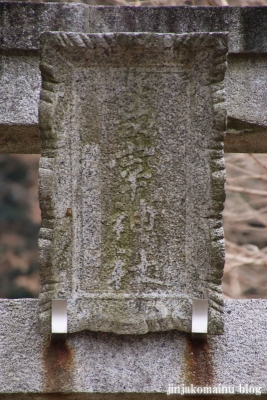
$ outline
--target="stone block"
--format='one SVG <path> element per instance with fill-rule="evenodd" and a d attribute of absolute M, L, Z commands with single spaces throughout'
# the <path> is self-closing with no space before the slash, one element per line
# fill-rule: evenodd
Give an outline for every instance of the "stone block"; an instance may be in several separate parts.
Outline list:
<path fill-rule="evenodd" d="M 30 55 L 1 55 L 1 77 L 0 96 L 1 100 L 0 105 L 1 124 L 9 126 L 12 125 L 32 125 L 37 123 L 36 117 L 38 114 L 38 106 L 40 93 L 41 79 L 40 74 L 38 74 L 39 64 L 39 59 L 38 54 L 28 56 Z"/>
<path fill-rule="evenodd" d="M 225 142 L 225 152 L 230 152 L 267 153 L 267 116 L 266 112 L 267 102 L 267 94 L 265 89 L 267 82 L 266 66 L 267 62 L 267 54 L 233 54 L 228 56 L 228 62 L 229 68 L 227 68 L 225 80 L 226 89 L 226 98 L 228 118 L 227 125 L 227 139 Z"/>
<path fill-rule="evenodd" d="M 267 83 L 266 64 L 267 41 L 266 30 L 266 21 L 267 7 L 205 7 L 201 6 L 191 7 L 127 7 L 123 6 L 117 7 L 92 7 L 88 6 L 88 32 L 156 32 L 160 33 L 167 32 L 176 33 L 199 32 L 229 32 L 229 55 L 225 82 L 227 113 L 228 118 L 227 133 L 225 140 L 225 152 L 244 152 L 267 153 L 266 94 L 265 88 Z"/>
<path fill-rule="evenodd" d="M 71 31 L 80 32 L 85 30 L 85 14 L 88 6 L 84 4 L 52 3 L 8 2 L 0 2 L 0 49 L 8 52 L 17 53 L 20 51 L 26 51 L 33 52 L 39 50 L 39 39 L 40 33 L 48 30 L 59 31 Z"/>
<path fill-rule="evenodd" d="M 55 30 L 84 31 L 85 27 L 85 11 L 88 6 L 81 4 L 60 4 L 9 2 L 0 2 L 0 9 L 0 125 L 0 153 L 40 153 L 40 146 L 38 112 L 41 81 L 39 66 L 39 36 L 42 31 Z"/>
<path fill-rule="evenodd" d="M 2 2 L 0 6 L 0 78 L 1 94 L 4 94 L 5 102 L 0 102 L 0 152 L 5 153 L 40 153 L 40 144 L 38 120 L 38 101 L 40 89 L 40 73 L 38 67 L 39 34 L 43 31 L 110 32 L 134 32 L 147 31 L 160 33 L 215 32 L 229 32 L 229 48 L 230 54 L 225 84 L 226 89 L 227 111 L 229 119 L 225 144 L 225 152 L 267 152 L 267 128 L 265 119 L 265 90 L 252 90 L 260 85 L 262 89 L 266 86 L 265 59 L 267 45 L 266 34 L 266 7 L 139 7 L 89 6 L 85 4 Z M 15 81 L 13 92 L 10 92 L 10 86 L 6 79 L 6 65 L 12 66 L 8 75 L 9 82 Z M 246 110 L 256 110 L 256 114 L 246 113 Z M 15 110 L 20 112 L 13 119 Z M 19 78 L 15 69 L 20 70 Z M 24 121 L 29 116 L 29 123 Z M 243 78 L 248 75 L 248 80 Z M 26 67 L 20 68 L 20 64 Z M 34 62 L 36 67 L 32 68 Z"/>
<path fill-rule="evenodd" d="M 117 335 L 112 333 L 94 332 L 84 332 L 69 334 L 65 345 L 54 346 L 49 341 L 49 335 L 40 334 L 38 320 L 38 300 L 32 299 L 8 300 L 0 299 L 0 364 L 1 368 L 0 381 L 0 400 L 46 400 L 51 399 L 80 400 L 162 400 L 184 398 L 166 394 L 169 384 L 177 385 L 186 385 L 218 387 L 223 385 L 233 388 L 237 398 L 232 394 L 224 396 L 207 396 L 207 399 L 266 399 L 267 393 L 266 377 L 267 373 L 266 359 L 267 355 L 266 330 L 267 311 L 265 299 L 244 300 L 225 300 L 224 312 L 225 330 L 224 335 L 210 336 L 206 344 L 199 345 L 190 340 L 190 334 L 175 331 L 150 333 L 143 335 Z M 262 396 L 238 395 L 239 385 L 261 387 Z M 201 397 L 192 395 L 185 398 L 194 400 Z"/>
<path fill-rule="evenodd" d="M 40 163 L 40 201 L 42 212 L 42 227 L 40 231 L 40 270 L 42 285 L 40 297 L 40 319 L 43 332 L 50 330 L 50 311 L 52 298 L 68 298 L 69 333 L 84 330 L 134 334 L 175 329 L 190 332 L 192 298 L 208 296 L 210 303 L 209 333 L 222 333 L 222 298 L 220 285 L 223 269 L 223 235 L 221 214 L 224 200 L 224 173 L 223 144 L 225 124 L 224 92 L 223 81 L 226 66 L 227 34 L 188 34 L 184 35 L 144 33 L 92 34 L 48 33 L 41 36 L 41 69 L 43 78 L 40 109 L 40 128 L 42 144 L 42 157 Z"/>
<path fill-rule="evenodd" d="M 216 7 L 196 6 L 192 7 L 184 6 L 174 6 L 170 7 L 158 6 L 153 8 L 149 6 L 137 7 L 120 6 L 116 7 L 110 6 L 97 6 L 99 7 L 88 6 L 87 17 L 88 24 L 87 31 L 92 33 L 97 32 L 154 32 L 161 33 L 214 32 L 229 32 L 229 54 L 243 53 L 263 54 L 267 52 L 267 39 L 266 34 L 267 22 L 267 7 Z"/>

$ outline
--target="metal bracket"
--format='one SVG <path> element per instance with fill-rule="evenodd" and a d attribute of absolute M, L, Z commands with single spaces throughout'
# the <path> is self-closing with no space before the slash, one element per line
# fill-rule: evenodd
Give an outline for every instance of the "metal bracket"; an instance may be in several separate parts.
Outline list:
<path fill-rule="evenodd" d="M 66 341 L 67 335 L 67 300 L 63 299 L 53 299 L 52 302 L 51 325 L 51 342 L 54 343 L 59 343 L 57 342 L 63 343 Z"/>
<path fill-rule="evenodd" d="M 192 335 L 192 339 L 195 340 L 203 341 L 207 341 L 208 323 L 208 299 L 193 299 L 192 316 L 192 330 L 191 328 Z"/>

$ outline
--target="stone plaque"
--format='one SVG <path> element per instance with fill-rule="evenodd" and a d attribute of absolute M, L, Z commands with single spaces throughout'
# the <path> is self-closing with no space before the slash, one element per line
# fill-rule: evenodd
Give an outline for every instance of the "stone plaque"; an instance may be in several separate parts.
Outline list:
<path fill-rule="evenodd" d="M 224 198 L 224 172 L 223 145 L 225 121 L 223 80 L 226 66 L 227 35 L 218 33 L 166 34 L 144 33 L 113 33 L 97 34 L 57 33 L 49 32 L 41 36 L 41 56 L 42 86 L 40 110 L 42 153 L 40 164 L 40 200 L 42 216 L 39 245 L 41 283 L 40 306 L 40 319 L 42 332 L 50 331 L 51 299 L 66 298 L 68 302 L 69 333 L 83 330 L 106 331 L 122 334 L 143 334 L 150 331 L 164 331 L 174 329 L 191 332 L 192 298 L 209 297 L 209 334 L 221 333 L 223 328 L 221 282 L 224 254 L 222 220 L 221 216 Z"/>

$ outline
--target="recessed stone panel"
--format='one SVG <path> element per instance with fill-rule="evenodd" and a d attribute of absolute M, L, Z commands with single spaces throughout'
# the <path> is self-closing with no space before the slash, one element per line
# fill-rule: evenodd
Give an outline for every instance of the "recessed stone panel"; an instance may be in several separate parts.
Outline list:
<path fill-rule="evenodd" d="M 68 298 L 69 333 L 84 330 L 109 331 L 121 334 L 143 334 L 150 331 L 164 331 L 174 329 L 190 332 L 192 298 L 208 297 L 210 306 L 209 333 L 222 333 L 222 298 L 220 286 L 223 266 L 223 235 L 221 215 L 224 198 L 224 173 L 223 146 L 225 122 L 223 78 L 226 66 L 227 35 L 219 33 L 167 34 L 143 33 L 111 33 L 99 34 L 51 33 L 41 35 L 41 56 L 42 86 L 40 112 L 42 155 L 40 166 L 40 200 L 43 218 L 39 241 L 41 282 L 40 307 L 41 327 L 43 331 L 50 331 L 51 299 Z"/>

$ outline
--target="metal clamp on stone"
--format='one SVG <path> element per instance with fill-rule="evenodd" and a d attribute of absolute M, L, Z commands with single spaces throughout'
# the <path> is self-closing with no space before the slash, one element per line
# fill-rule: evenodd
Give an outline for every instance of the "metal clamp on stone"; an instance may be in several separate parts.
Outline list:
<path fill-rule="evenodd" d="M 191 328 L 192 335 L 192 339 L 195 340 L 203 341 L 207 341 L 208 323 L 208 299 L 193 299 L 192 314 L 192 330 Z"/>
<path fill-rule="evenodd" d="M 67 300 L 65 299 L 53 299 L 52 301 L 51 324 L 51 342 L 54 343 L 59 343 L 57 342 L 63 343 L 66 341 L 67 335 Z"/>

